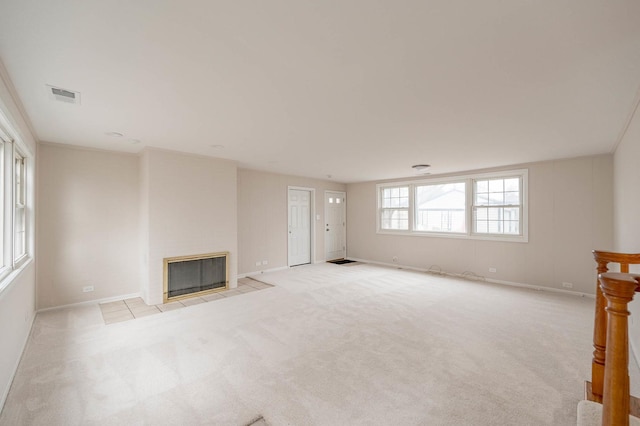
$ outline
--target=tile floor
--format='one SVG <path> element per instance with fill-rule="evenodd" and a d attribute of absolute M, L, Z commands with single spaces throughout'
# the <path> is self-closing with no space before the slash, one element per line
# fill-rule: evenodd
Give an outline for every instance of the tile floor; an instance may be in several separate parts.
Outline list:
<path fill-rule="evenodd" d="M 249 278 L 243 278 L 238 280 L 238 284 L 237 288 L 223 291 L 203 296 L 191 298 L 159 305 L 146 305 L 143 299 L 139 297 L 111 302 L 99 304 L 105 324 L 110 324 L 120 322 L 182 308 L 189 306 L 235 296 L 272 287 L 274 286 Z"/>

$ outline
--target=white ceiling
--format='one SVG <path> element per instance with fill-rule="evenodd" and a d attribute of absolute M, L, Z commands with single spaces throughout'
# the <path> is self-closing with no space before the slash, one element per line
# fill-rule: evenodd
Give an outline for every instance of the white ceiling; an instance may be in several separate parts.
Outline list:
<path fill-rule="evenodd" d="M 271 1 L 51 0 L 0 0 L 0 55 L 39 140 L 129 152 L 150 146 L 237 160 L 242 167 L 349 182 L 411 176 L 411 164 L 430 163 L 434 174 L 534 161 L 612 152 L 637 101 L 640 84 L 640 0 L 397 0 Z M 50 100 L 46 84 L 81 92 L 81 105 L 74 106 Z M 112 130 L 126 135 L 118 139 L 104 135 Z"/>

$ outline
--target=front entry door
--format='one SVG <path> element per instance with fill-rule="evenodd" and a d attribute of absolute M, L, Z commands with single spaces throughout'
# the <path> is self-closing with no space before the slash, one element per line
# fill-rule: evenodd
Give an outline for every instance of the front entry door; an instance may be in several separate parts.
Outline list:
<path fill-rule="evenodd" d="M 293 266 L 311 263 L 311 216 L 311 191 L 307 190 L 289 189 L 288 196 L 288 214 L 289 218 L 288 231 L 288 262 L 289 266 Z"/>
<path fill-rule="evenodd" d="M 325 195 L 325 260 L 343 259 L 346 255 L 346 225 L 345 206 L 346 196 L 344 192 L 331 192 L 327 191 Z"/>

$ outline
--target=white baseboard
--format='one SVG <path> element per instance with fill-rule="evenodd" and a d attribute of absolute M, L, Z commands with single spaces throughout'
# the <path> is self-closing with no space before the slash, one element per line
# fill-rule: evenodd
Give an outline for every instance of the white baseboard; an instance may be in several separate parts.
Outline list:
<path fill-rule="evenodd" d="M 586 293 L 554 288 L 553 287 L 539 286 L 508 281 L 485 278 L 487 282 L 505 285 L 516 287 L 526 288 L 541 291 L 546 291 L 571 295 L 582 297 L 586 297 L 590 298 L 595 299 L 595 294 Z"/>
<path fill-rule="evenodd" d="M 285 266 L 281 267 L 272 268 L 264 270 L 263 270 L 244 273 L 241 273 L 237 275 L 238 280 L 239 279 L 249 277 L 255 275 L 260 275 L 258 274 L 273 272 L 288 269 L 291 267 L 289 266 Z M 323 260 L 315 260 L 310 264 L 317 264 L 326 263 L 326 260 L 322 259 Z"/>
<path fill-rule="evenodd" d="M 389 263 L 381 262 L 365 259 L 350 257 L 345 258 L 349 260 L 360 262 L 382 266 L 385 266 L 398 269 L 404 269 L 417 271 L 422 272 L 426 272 L 429 270 L 410 266 L 401 265 L 393 263 Z"/>
<path fill-rule="evenodd" d="M 61 309 L 76 307 L 105 303 L 127 299 L 132 298 L 141 297 L 141 293 L 133 293 L 129 294 L 116 296 L 99 299 L 97 299 L 69 304 L 52 307 L 40 309 L 36 313 L 44 312 Z"/>
<path fill-rule="evenodd" d="M 483 277 L 478 281 L 482 281 L 515 287 L 531 289 L 541 291 L 547 291 L 572 295 L 581 297 L 596 298 L 593 294 L 572 291 L 543 286 L 538 286 L 510 281 L 500 280 Z M 428 269 L 409 266 L 392 263 L 388 263 L 373 261 L 365 259 L 353 258 L 350 257 L 347 259 L 361 262 L 401 269 L 411 270 L 421 272 L 433 272 Z M 442 271 L 437 273 L 440 275 L 466 279 L 468 277 L 463 274 L 453 273 L 450 272 Z"/>
<path fill-rule="evenodd" d="M 265 273 L 272 272 L 289 269 L 289 266 L 283 266 L 285 267 L 280 267 L 272 268 L 264 270 L 245 273 L 239 274 L 237 276 L 238 279 L 249 277 L 262 274 Z"/>
<path fill-rule="evenodd" d="M 31 317 L 29 323 L 29 331 L 26 335 L 22 345 L 22 350 L 20 355 L 17 359 L 10 375 L 11 379 L 9 381 L 0 398 L 0 413 L 3 408 L 7 398 L 14 379 L 16 375 L 30 336 L 32 331 L 32 329 L 36 314 L 35 310 Z"/>

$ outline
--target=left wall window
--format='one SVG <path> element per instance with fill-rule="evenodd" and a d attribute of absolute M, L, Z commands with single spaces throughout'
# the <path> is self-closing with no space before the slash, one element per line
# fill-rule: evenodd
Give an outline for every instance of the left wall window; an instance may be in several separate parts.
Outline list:
<path fill-rule="evenodd" d="M 4 236 L 6 231 L 5 222 L 5 196 L 6 188 L 4 183 L 5 179 L 5 152 L 8 143 L 10 145 L 10 140 L 0 126 L 0 239 L 3 243 L 0 246 L 0 279 L 2 279 L 7 271 L 5 259 L 6 244 L 4 244 L 5 239 Z"/>
<path fill-rule="evenodd" d="M 30 199 L 28 178 L 33 174 L 29 171 L 32 166 L 31 159 L 27 149 L 17 140 L 17 135 L 8 128 L 0 115 L 0 239 L 2 243 L 0 247 L 0 290 L 11 282 L 5 279 L 15 270 L 19 268 L 30 258 L 29 249 L 29 223 Z"/>
<path fill-rule="evenodd" d="M 13 257 L 14 263 L 19 262 L 26 254 L 26 165 L 26 159 L 17 151 L 14 156 L 14 221 L 13 226 L 14 244 Z"/>

